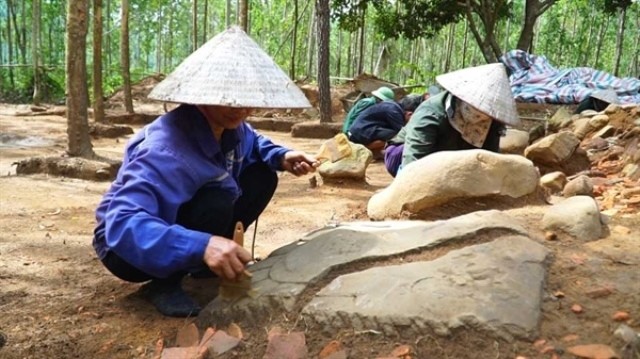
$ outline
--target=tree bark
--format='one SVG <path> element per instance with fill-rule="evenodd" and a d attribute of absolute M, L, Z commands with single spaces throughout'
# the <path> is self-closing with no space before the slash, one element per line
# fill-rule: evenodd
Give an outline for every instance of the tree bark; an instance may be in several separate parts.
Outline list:
<path fill-rule="evenodd" d="M 624 40 L 624 35 L 626 19 L 626 7 L 622 7 L 620 10 L 618 22 L 618 27 L 616 39 L 615 61 L 614 70 L 613 72 L 615 76 L 619 76 L 620 64 L 621 59 L 622 55 Z"/>
<path fill-rule="evenodd" d="M 294 8 L 293 21 L 294 19 L 292 34 L 292 42 L 290 62 L 289 76 L 292 80 L 295 79 L 296 59 L 297 40 L 298 26 L 298 0 L 293 0 L 294 4 Z"/>
<path fill-rule="evenodd" d="M 320 114 L 320 123 L 326 123 L 331 122 L 331 105 L 330 84 L 329 71 L 330 67 L 329 58 L 330 25 L 329 0 L 316 0 L 318 46 L 318 79 Z"/>
<path fill-rule="evenodd" d="M 203 44 L 207 42 L 207 38 L 208 26 L 209 26 L 208 21 L 208 0 L 204 0 L 204 9 L 203 14 L 204 18 L 203 23 L 203 31 L 202 42 Z"/>
<path fill-rule="evenodd" d="M 517 48 L 525 51 L 532 52 L 535 25 L 538 18 L 558 0 L 526 0 L 525 9 L 525 14 L 524 18 L 525 22 L 521 31 L 519 39 L 517 44 Z"/>
<path fill-rule="evenodd" d="M 361 19 L 361 24 L 359 42 L 358 59 L 357 74 L 361 74 L 363 72 L 364 60 L 364 45 L 366 26 L 365 20 L 366 18 L 366 12 L 363 8 L 362 10 Z"/>
<path fill-rule="evenodd" d="M 128 113 L 134 113 L 131 91 L 130 66 L 129 43 L 129 28 L 128 24 L 129 18 L 128 0 L 122 0 L 121 19 L 122 23 L 121 28 L 121 60 L 123 83 L 124 102 L 125 108 Z"/>
<path fill-rule="evenodd" d="M 307 65 L 306 78 L 313 78 L 312 68 L 313 70 L 313 62 L 314 64 L 313 58 L 315 46 L 316 35 L 315 27 L 317 14 L 316 13 L 316 8 L 315 5 L 312 9 L 309 25 L 307 48 Z"/>
<path fill-rule="evenodd" d="M 335 76 L 341 77 L 341 60 L 342 56 L 343 38 L 343 33 L 344 32 L 337 28 L 338 34 L 337 54 L 336 61 L 336 65 Z"/>
<path fill-rule="evenodd" d="M 88 30 L 88 4 L 86 0 L 67 0 L 66 53 L 66 100 L 68 125 L 67 129 L 68 137 L 68 152 L 70 156 L 91 158 L 95 156 L 89 136 L 87 107 L 88 107 L 87 73 L 86 68 L 86 37 Z"/>
<path fill-rule="evenodd" d="M 24 39 L 21 35 L 21 33 L 16 17 L 16 10 L 14 5 L 11 0 L 7 0 L 8 2 L 8 10 L 11 12 L 12 22 L 14 26 L 14 34 L 16 41 L 15 40 L 16 50 L 16 56 L 19 52 L 21 56 L 21 63 L 24 64 L 26 63 L 26 48 L 25 50 L 26 44 L 24 43 Z M 23 22 L 26 16 L 23 16 Z"/>
<path fill-rule="evenodd" d="M 455 34 L 455 23 L 451 23 L 449 26 L 449 32 L 448 37 L 446 54 L 445 63 L 444 73 L 448 73 L 450 68 L 453 49 L 454 40 Z"/>
<path fill-rule="evenodd" d="M 226 26 L 227 30 L 230 26 L 231 24 L 231 0 L 226 0 L 226 4 L 225 21 Z"/>
<path fill-rule="evenodd" d="M 594 65 L 595 68 L 599 68 L 600 53 L 601 53 L 602 46 L 606 32 L 607 29 L 609 24 L 610 17 L 606 14 L 605 22 L 604 26 L 601 26 L 600 31 L 598 35 L 598 41 L 596 49 L 596 55 Z"/>
<path fill-rule="evenodd" d="M 33 0 L 32 15 L 32 54 L 33 74 L 34 84 L 32 100 L 34 105 L 39 105 L 41 100 L 41 83 L 39 63 L 40 53 L 40 47 L 39 40 L 41 15 L 40 12 L 40 0 Z"/>
<path fill-rule="evenodd" d="M 102 85 L 103 81 L 102 80 L 102 0 L 94 0 L 93 3 L 94 12 L 93 33 L 93 95 L 94 93 L 93 112 L 95 121 L 101 123 L 105 122 L 105 114 Z"/>
<path fill-rule="evenodd" d="M 195 51 L 198 47 L 198 34 L 197 36 L 198 28 L 198 2 L 197 0 L 193 0 L 192 7 L 192 52 L 196 52 Z"/>
<path fill-rule="evenodd" d="M 467 19 L 465 19 L 464 37 L 463 41 L 463 45 L 462 64 L 462 68 L 465 68 L 466 66 L 467 45 L 468 43 L 468 32 L 469 28 L 468 25 L 469 23 Z"/>
<path fill-rule="evenodd" d="M 248 33 L 248 0 L 240 0 L 239 15 L 239 24 L 242 29 L 247 33 Z"/>
<path fill-rule="evenodd" d="M 8 55 L 8 59 L 7 63 L 12 64 L 14 60 L 13 57 L 13 45 L 11 25 L 11 18 L 9 15 L 7 18 L 7 35 Z M 9 77 L 9 81 L 12 88 L 16 88 L 14 76 L 13 69 L 10 67 L 8 70 Z M 11 0 L 7 0 L 7 7 L 11 6 Z M 11 12 L 11 8 L 8 8 L 8 11 Z"/>

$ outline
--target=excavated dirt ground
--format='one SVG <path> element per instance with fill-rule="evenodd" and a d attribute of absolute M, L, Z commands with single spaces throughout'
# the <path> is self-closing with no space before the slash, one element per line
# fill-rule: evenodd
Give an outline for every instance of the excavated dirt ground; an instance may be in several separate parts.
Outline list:
<path fill-rule="evenodd" d="M 16 177 L 14 162 L 34 156 L 62 154 L 66 147 L 66 120 L 60 116 L 0 116 L 0 358 L 153 358 L 156 342 L 162 338 L 167 346 L 173 346 L 177 331 L 194 320 L 163 317 L 147 304 L 138 293 L 139 285 L 122 282 L 108 273 L 96 258 L 91 245 L 95 208 L 109 183 L 46 176 L 42 174 Z M 266 332 L 274 325 L 305 331 L 310 357 L 314 358 L 332 340 L 340 340 L 352 358 L 386 357 L 397 345 L 406 344 L 412 348 L 412 358 L 514 358 L 519 355 L 535 358 L 574 358 L 564 348 L 577 344 L 606 343 L 619 351 L 621 342 L 612 335 L 619 323 L 611 319 L 616 310 L 630 313 L 626 324 L 640 332 L 640 216 L 636 213 L 613 216 L 608 227 L 624 226 L 632 232 L 612 231 L 608 238 L 588 243 L 561 235 L 554 241 L 545 241 L 539 229 L 539 222 L 546 205 L 527 204 L 507 212 L 522 220 L 553 253 L 548 273 L 540 336 L 546 343 L 503 342 L 472 331 L 459 331 L 450 337 L 386 338 L 375 332 L 355 332 L 348 328 L 336 333 L 320 333 L 307 329 L 294 313 L 274 313 L 272 321 L 253 327 L 243 327 L 245 338 L 239 347 L 224 358 L 262 358 L 267 342 Z M 369 197 L 392 181 L 379 161 L 368 167 L 368 184 L 321 185 L 311 189 L 308 177 L 297 178 L 283 173 L 273 201 L 260 218 L 255 249 L 257 255 L 264 257 L 276 248 L 294 241 L 305 233 L 337 221 L 366 220 L 366 204 Z M 319 147 L 321 140 L 291 138 L 288 133 L 264 132 L 277 142 L 311 152 Z M 93 139 L 94 150 L 105 157 L 120 158 L 126 139 Z M 188 281 L 187 287 L 203 305 L 215 296 L 215 281 Z M 461 205 L 432 212 L 433 217 L 448 218 L 462 213 Z M 0 105 L 0 113 L 11 113 L 15 105 Z M 476 203 L 476 208 L 492 209 L 492 202 Z M 584 312 L 576 314 L 570 308 L 575 304 L 581 305 Z M 254 228 L 250 226 L 247 237 L 249 247 Z"/>

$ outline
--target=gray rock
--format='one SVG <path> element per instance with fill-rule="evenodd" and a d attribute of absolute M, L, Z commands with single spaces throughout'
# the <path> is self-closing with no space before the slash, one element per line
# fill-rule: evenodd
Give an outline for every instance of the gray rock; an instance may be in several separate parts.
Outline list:
<path fill-rule="evenodd" d="M 445 335 L 460 327 L 478 329 L 508 340 L 513 338 L 532 339 L 536 337 L 545 275 L 545 260 L 549 251 L 539 244 L 522 236 L 512 236 L 450 252 L 444 256 L 429 262 L 417 262 L 377 268 L 338 277 L 316 295 L 304 309 L 303 314 L 310 321 L 328 330 L 337 330 L 344 326 L 358 330 L 375 329 L 389 334 L 410 333 L 420 335 L 438 334 Z"/>
<path fill-rule="evenodd" d="M 542 225 L 543 229 L 553 231 L 558 230 L 563 231 L 575 237 L 586 241 L 593 240 L 600 238 L 602 234 L 602 227 L 600 214 L 597 204 L 593 198 L 586 196 L 574 196 L 557 203 L 547 210 L 542 219 Z"/>
<path fill-rule="evenodd" d="M 535 143 L 525 149 L 525 157 L 536 163 L 551 164 L 559 164 L 568 159 L 581 141 L 571 132 L 564 131 L 562 132 L 550 135 Z"/>
<path fill-rule="evenodd" d="M 513 218 L 499 211 L 494 210 L 473 213 L 447 220 L 430 222 L 419 221 L 367 222 L 348 223 L 315 231 L 296 242 L 276 250 L 266 259 L 248 268 L 252 273 L 252 287 L 256 293 L 251 297 L 241 298 L 235 301 L 228 301 L 219 297 L 213 300 L 200 314 L 199 320 L 203 326 L 220 325 L 233 321 L 259 321 L 269 317 L 277 310 L 292 311 L 303 293 L 328 275 L 330 271 L 350 263 L 378 259 L 435 247 L 453 241 L 465 238 L 472 238 L 480 233 L 494 232 L 500 234 L 511 234 L 526 235 L 527 231 Z"/>
<path fill-rule="evenodd" d="M 457 198 L 470 198 L 491 195 L 501 195 L 516 198 L 535 192 L 539 176 L 532 162 L 519 155 L 499 154 L 483 150 L 464 150 L 462 151 L 447 151 L 437 152 L 412 163 L 405 167 L 388 187 L 372 196 L 368 203 L 367 212 L 370 218 L 377 220 L 398 217 L 404 211 L 418 213 L 422 210 L 440 205 Z"/>
<path fill-rule="evenodd" d="M 588 176 L 582 175 L 573 179 L 567 183 L 563 190 L 563 197 L 570 197 L 580 195 L 590 196 L 593 197 L 593 182 Z"/>

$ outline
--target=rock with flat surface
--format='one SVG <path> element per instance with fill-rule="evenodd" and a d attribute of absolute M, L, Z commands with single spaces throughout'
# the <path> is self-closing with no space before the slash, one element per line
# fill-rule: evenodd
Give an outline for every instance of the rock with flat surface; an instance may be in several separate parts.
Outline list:
<path fill-rule="evenodd" d="M 419 213 L 423 210 L 443 204 L 455 199 L 498 195 L 518 198 L 534 192 L 538 183 L 539 175 L 532 162 L 519 155 L 499 154 L 484 150 L 465 150 L 461 151 L 444 151 L 431 154 L 406 166 L 388 187 L 372 196 L 368 203 L 367 212 L 370 218 L 377 220 L 399 217 L 404 210 L 413 213 Z"/>
<path fill-rule="evenodd" d="M 563 231 L 579 239 L 587 241 L 598 239 L 602 234 L 602 229 L 601 216 L 597 204 L 593 198 L 588 196 L 575 196 L 566 199 L 554 205 L 546 211 L 542 220 L 542 227 L 546 230 L 558 230 Z"/>

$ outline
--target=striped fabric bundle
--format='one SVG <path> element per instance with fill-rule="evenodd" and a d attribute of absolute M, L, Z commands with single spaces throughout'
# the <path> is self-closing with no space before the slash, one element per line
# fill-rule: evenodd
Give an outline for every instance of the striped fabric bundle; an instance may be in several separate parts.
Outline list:
<path fill-rule="evenodd" d="M 508 69 L 511 89 L 516 100 L 522 102 L 529 102 L 563 104 L 572 104 L 580 102 L 598 90 L 611 89 L 617 93 L 620 103 L 640 103 L 640 80 L 636 78 L 619 78 L 600 70 L 584 67 L 565 69 L 558 69 L 551 65 L 544 56 L 533 55 L 521 50 L 513 50 L 501 56 L 500 60 Z"/>

